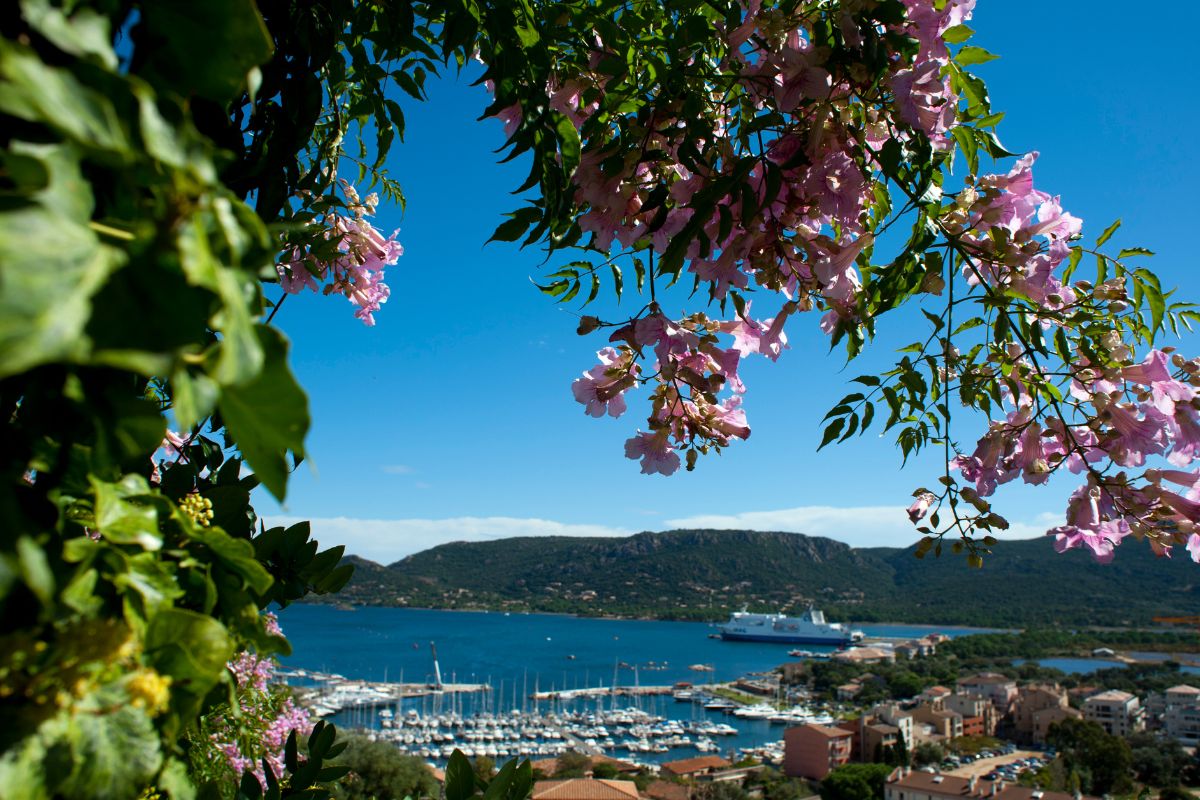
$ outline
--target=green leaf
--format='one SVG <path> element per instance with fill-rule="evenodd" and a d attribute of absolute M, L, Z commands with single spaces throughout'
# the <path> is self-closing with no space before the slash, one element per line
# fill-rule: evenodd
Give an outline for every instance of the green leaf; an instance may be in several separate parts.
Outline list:
<path fill-rule="evenodd" d="M 66 145 L 35 145 L 12 141 L 0 169 L 10 166 L 16 157 L 31 159 L 45 168 L 48 184 L 26 194 L 26 202 L 5 208 L 4 224 L 0 231 L 0 365 L 0 377 L 16 374 L 37 365 L 62 360 L 84 360 L 91 346 L 83 332 L 92 313 L 92 298 L 125 257 L 121 252 L 102 244 L 88 225 L 92 211 L 90 191 L 81 174 L 78 153 Z"/>
<path fill-rule="evenodd" d="M 258 594 L 263 594 L 270 588 L 273 579 L 256 558 L 254 545 L 246 539 L 235 539 L 220 529 L 214 528 L 196 528 L 189 534 L 190 538 L 210 548 L 216 557 L 216 561 L 229 571 L 240 576 L 248 587 Z"/>
<path fill-rule="evenodd" d="M 1129 247 L 1121 250 L 1117 257 L 1118 260 L 1122 260 L 1126 258 L 1137 256 L 1152 256 L 1156 254 L 1147 248 L 1139 247 Z"/>
<path fill-rule="evenodd" d="M 146 616 L 150 617 L 159 610 L 168 606 L 176 599 L 183 596 L 184 592 L 178 584 L 175 573 L 168 562 L 162 561 L 154 553 L 141 553 L 126 560 L 127 567 L 126 571 L 115 576 L 113 582 L 118 588 L 134 590 L 140 598 Z"/>
<path fill-rule="evenodd" d="M 307 399 L 287 365 L 288 346 L 281 333 L 267 326 L 255 326 L 264 359 L 263 370 L 249 383 L 226 387 L 217 405 L 230 434 L 248 463 L 267 489 L 280 501 L 285 498 L 288 473 L 287 452 L 302 454 L 305 436 L 309 425 Z"/>
<path fill-rule="evenodd" d="M 111 72 L 117 69 L 117 58 L 112 46 L 112 37 L 108 18 L 88 7 L 76 7 L 69 16 L 61 9 L 53 6 L 46 0 L 21 0 L 21 15 L 30 26 L 64 52 L 82 58 L 92 60 Z"/>
<path fill-rule="evenodd" d="M 199 702 L 226 672 L 225 665 L 234 655 L 234 643 L 224 626 L 215 619 L 207 615 L 179 608 L 162 609 L 150 620 L 145 637 L 145 655 L 151 666 L 174 679 L 172 690 L 172 703 L 177 694 L 190 694 L 195 702 Z"/>
<path fill-rule="evenodd" d="M 44 550 L 30 536 L 20 536 L 16 542 L 16 551 L 18 564 L 23 581 L 30 590 L 43 604 L 48 605 L 53 601 L 55 586 L 54 576 Z"/>
<path fill-rule="evenodd" d="M 475 776 L 469 760 L 460 750 L 455 749 L 447 763 L 444 788 L 445 800 L 469 800 L 475 792 Z"/>
<path fill-rule="evenodd" d="M 976 32 L 967 25 L 960 24 L 947 29 L 944 33 L 942 38 L 948 44 L 958 44 L 967 40 Z"/>
<path fill-rule="evenodd" d="M 140 475 L 128 474 L 116 483 L 105 482 L 93 478 L 91 482 L 95 498 L 94 523 L 103 538 L 118 544 L 135 544 L 151 552 L 162 547 L 162 538 L 158 526 L 158 510 L 150 495 L 150 490 L 145 478 Z"/>
<path fill-rule="evenodd" d="M 1096 247 L 1098 248 L 1107 242 L 1116 231 L 1118 230 L 1122 223 L 1121 219 L 1117 219 L 1103 231 L 1096 241 Z"/>
<path fill-rule="evenodd" d="M 986 63 L 1000 57 L 981 47 L 973 46 L 964 46 L 955 54 L 954 59 L 960 66 L 965 66 Z"/>
<path fill-rule="evenodd" d="M 154 776 L 162 762 L 158 733 L 144 710 L 127 704 L 95 713 L 79 713 L 73 720 L 76 733 L 74 744 L 74 770 L 60 790 L 64 796 L 122 799 L 138 797 Z"/>
<path fill-rule="evenodd" d="M 822 440 L 818 448 L 818 451 L 836 439 L 840 435 L 845 423 L 845 416 L 834 420 L 826 428 Z"/>
<path fill-rule="evenodd" d="M 139 73 L 153 84 L 185 97 L 197 95 L 219 102 L 231 100 L 245 87 L 251 69 L 267 61 L 273 50 L 272 40 L 253 0 L 227 0 L 219 3 L 153 2 L 141 9 L 143 35 L 154 39 L 159 45 L 147 50 L 148 56 Z"/>
<path fill-rule="evenodd" d="M 570 176 L 579 164 L 581 152 L 581 143 L 579 131 L 567 116 L 555 112 L 555 130 L 559 138 L 559 147 L 562 157 L 563 172 Z"/>
<path fill-rule="evenodd" d="M 18 118 L 46 126 L 89 150 L 99 151 L 112 160 L 123 161 L 130 157 L 132 146 L 127 128 L 122 122 L 111 99 L 102 90 L 83 84 L 68 70 L 48 66 L 28 48 L 5 43 L 0 49 L 0 110 Z"/>

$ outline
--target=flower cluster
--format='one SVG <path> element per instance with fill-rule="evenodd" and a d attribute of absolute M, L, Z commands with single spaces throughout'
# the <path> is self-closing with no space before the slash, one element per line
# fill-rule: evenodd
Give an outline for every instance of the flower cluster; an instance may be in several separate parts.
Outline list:
<path fill-rule="evenodd" d="M 1060 198 L 1033 188 L 1034 151 L 1003 173 L 978 175 L 978 154 L 1006 155 L 989 128 L 995 124 L 983 85 L 963 67 L 992 56 L 978 47 L 951 52 L 946 43 L 965 38 L 975 0 L 901 0 L 901 4 L 782 4 L 745 0 L 740 19 L 717 24 L 724 47 L 690 54 L 679 94 L 658 93 L 652 104 L 630 114 L 615 93 L 636 79 L 605 65 L 626 64 L 624 55 L 595 36 L 577 57 L 571 75 L 551 77 L 544 88 L 550 107 L 576 126 L 583 146 L 570 183 L 581 248 L 616 259 L 649 257 L 650 302 L 628 319 L 606 322 L 586 316 L 579 333 L 612 329 L 598 363 L 573 382 L 572 392 L 591 417 L 620 416 L 627 410 L 627 392 L 646 385 L 651 403 L 645 426 L 624 444 L 627 457 L 640 461 L 642 472 L 668 474 L 751 433 L 742 406 L 741 358 L 754 352 L 776 360 L 785 346 L 784 324 L 797 311 L 816 311 L 827 335 L 862 340 L 873 334 L 875 318 L 915 294 L 948 295 L 930 353 L 920 350 L 929 381 L 904 367 L 874 382 L 892 407 L 892 419 L 916 419 L 903 450 L 935 441 L 951 447 L 949 397 L 958 392 L 966 405 L 992 417 L 973 452 L 955 454 L 948 465 L 968 484 L 961 488 L 947 474 L 942 495 L 919 489 L 907 514 L 915 524 L 963 498 L 980 513 L 968 527 L 1004 526 L 985 498 L 1009 480 L 1043 485 L 1059 470 L 1087 476 L 1069 503 L 1066 524 L 1051 531 L 1060 549 L 1087 547 L 1102 559 L 1126 536 L 1146 538 L 1160 555 L 1182 545 L 1200 559 L 1196 479 L 1182 470 L 1200 454 L 1200 364 L 1157 349 L 1138 363 L 1128 339 L 1152 342 L 1153 334 L 1130 307 L 1147 288 L 1125 295 L 1131 272 L 1120 265 L 1094 285 L 1070 278 L 1080 256 L 1082 221 L 1064 210 Z M 726 320 L 699 313 L 665 314 L 654 278 L 702 287 Z M 513 143 L 544 115 L 544 106 L 524 108 L 509 97 L 491 107 Z M 974 346 L 955 347 L 952 324 L 960 286 L 980 313 Z M 876 261 L 875 248 L 888 228 L 907 214 L 915 223 L 906 249 L 890 263 Z M 969 172 L 960 191 L 945 186 L 959 152 Z M 749 316 L 751 292 L 760 308 L 776 299 L 776 313 L 762 320 Z M 1157 457 L 1179 469 L 1127 475 Z M 660 91 L 670 81 L 650 69 L 641 91 Z M 870 408 L 846 430 L 866 428 Z M 579 291 L 550 286 L 547 291 L 572 298 Z M 1050 341 L 1063 364 L 1048 366 Z"/>
<path fill-rule="evenodd" d="M 653 383 L 648 432 L 639 431 L 624 445 L 627 458 L 640 460 L 642 473 L 670 475 L 682 465 L 678 451 L 686 449 L 689 469 L 699 454 L 726 447 L 733 438 L 747 439 L 750 433 L 740 399 L 745 387 L 737 373 L 741 358 L 748 353 L 763 353 L 774 360 L 786 345 L 781 319 L 764 323 L 747 318 L 729 322 L 714 321 L 699 312 L 679 321 L 671 320 L 652 304 L 647 313 L 617 328 L 609 337 L 619 348 L 607 347 L 598 353 L 601 362 L 572 383 L 573 394 L 591 416 L 618 416 L 627 409 L 623 394 L 640 383 Z M 719 333 L 733 337 L 732 346 L 720 347 Z M 645 376 L 640 363 L 653 355 L 649 376 Z"/>
<path fill-rule="evenodd" d="M 795 311 L 821 310 L 821 328 L 831 334 L 861 322 L 860 266 L 874 244 L 873 228 L 881 221 L 872 214 L 879 180 L 864 148 L 891 139 L 908 141 L 916 130 L 944 146 L 958 103 L 943 72 L 949 57 L 941 35 L 970 17 L 973 0 L 938 4 L 909 0 L 907 17 L 893 31 L 921 42 L 916 56 L 892 55 L 888 84 L 837 66 L 831 48 L 814 44 L 805 14 L 791 15 L 749 0 L 741 25 L 725 32 L 725 56 L 691 65 L 712 82 L 708 105 L 699 117 L 712 127 L 700 136 L 668 98 L 662 98 L 651 115 L 623 120 L 624 138 L 642 145 L 617 159 L 606 142 L 589 140 L 572 179 L 580 229 L 592 235 L 592 249 L 648 248 L 664 257 L 684 230 L 693 233 L 682 265 L 722 303 L 730 293 L 766 289 L 783 297 L 782 308 L 770 319 L 755 321 L 740 298 L 736 317 L 714 321 L 701 314 L 671 320 L 653 302 L 609 338 L 621 348 L 601 350 L 599 363 L 573 384 L 574 395 L 592 417 L 625 412 L 624 392 L 640 384 L 653 384 L 648 428 L 626 442 L 626 455 L 641 460 L 642 472 L 670 474 L 681 465 L 680 452 L 687 449 L 690 468 L 696 454 L 750 435 L 740 397 L 744 389 L 736 371 L 740 357 L 754 352 L 776 360 L 784 346 L 783 323 Z M 584 131 L 590 118 L 602 112 L 606 78 L 596 68 L 606 49 L 597 39 L 588 70 L 547 88 L 553 105 Z M 741 96 L 741 105 L 782 120 L 748 141 L 733 96 Z M 850 47 L 864 48 L 865 36 L 848 13 L 841 13 L 842 37 Z M 511 136 L 522 118 L 519 106 L 496 111 Z M 640 369 L 647 349 L 655 354 L 652 368 Z M 720 333 L 734 337 L 733 346 L 719 346 Z"/>
<path fill-rule="evenodd" d="M 202 723 L 203 741 L 206 751 L 217 754 L 216 767 L 232 774 L 234 781 L 246 772 L 252 773 L 265 788 L 266 778 L 262 764 L 264 758 L 277 778 L 284 772 L 284 751 L 287 740 L 293 731 L 301 735 L 309 735 L 314 725 L 307 710 L 296 704 L 286 687 L 271 685 L 276 670 L 272 659 L 244 650 L 227 664 L 236 684 L 237 709 L 220 709 L 207 716 Z M 268 613 L 263 616 L 264 631 L 270 635 L 282 635 L 275 615 Z"/>
<path fill-rule="evenodd" d="M 282 288 L 289 294 L 296 294 L 306 289 L 327 295 L 340 292 L 356 307 L 355 316 L 369 326 L 375 325 L 374 315 L 390 295 L 390 289 L 384 282 L 384 268 L 396 264 L 404 249 L 396 240 L 397 230 L 386 238 L 366 218 L 375 214 L 378 196 L 373 194 L 361 199 L 353 186 L 342 180 L 342 186 L 350 215 L 331 213 L 326 216 L 326 229 L 322 235 L 323 239 L 336 245 L 337 255 L 328 259 L 314 247 L 290 246 L 276 267 Z"/>

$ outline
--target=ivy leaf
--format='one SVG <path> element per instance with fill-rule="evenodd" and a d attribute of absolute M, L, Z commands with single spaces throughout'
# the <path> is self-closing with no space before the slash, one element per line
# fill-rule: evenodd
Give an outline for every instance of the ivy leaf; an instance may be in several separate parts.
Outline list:
<path fill-rule="evenodd" d="M 116 483 L 105 482 L 93 478 L 91 482 L 95 498 L 94 520 L 96 527 L 105 539 L 118 544 L 135 544 L 151 552 L 162 547 L 162 539 L 158 529 L 158 510 L 150 499 L 150 490 L 145 478 L 139 475 L 129 474 Z"/>
<path fill-rule="evenodd" d="M 205 695 L 219 682 L 226 671 L 225 664 L 234 654 L 234 643 L 225 627 L 211 616 L 179 608 L 162 609 L 150 619 L 145 636 L 145 653 L 148 663 L 159 672 L 172 677 L 172 706 L 182 711 L 178 706 L 188 706 L 197 710 Z"/>
<path fill-rule="evenodd" d="M 249 383 L 226 387 L 217 405 L 232 438 L 265 487 L 280 501 L 285 498 L 288 473 L 287 451 L 302 455 L 304 440 L 310 421 L 306 397 L 287 366 L 288 345 L 280 332 L 265 326 L 255 326 L 264 359 L 263 370 Z"/>
<path fill-rule="evenodd" d="M 32 160 L 43 167 L 49 183 L 26 194 L 26 202 L 5 209 L 5 223 L 0 233 L 0 316 L 0 377 L 13 375 L 43 363 L 84 358 L 90 346 L 83 332 L 92 311 L 92 298 L 123 259 L 123 254 L 102 244 L 87 224 L 92 212 L 91 195 L 83 179 L 77 153 L 67 145 L 35 145 L 13 141 L 0 169 L 9 168 L 17 157 Z"/>
<path fill-rule="evenodd" d="M 61 789 L 62 794 L 69 796 L 119 799 L 137 797 L 154 776 L 162 762 L 158 733 L 144 710 L 125 703 L 106 713 L 80 714 L 72 719 L 75 730 L 75 769 Z"/>

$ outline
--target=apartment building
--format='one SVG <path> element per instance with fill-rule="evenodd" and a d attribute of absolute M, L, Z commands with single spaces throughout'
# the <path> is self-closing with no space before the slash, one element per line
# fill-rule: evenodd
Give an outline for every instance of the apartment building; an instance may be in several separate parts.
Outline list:
<path fill-rule="evenodd" d="M 1083 704 L 1083 715 L 1085 719 L 1096 722 L 1112 735 L 1125 736 L 1144 728 L 1144 711 L 1137 697 L 1127 692 L 1111 690 L 1088 697 Z"/>

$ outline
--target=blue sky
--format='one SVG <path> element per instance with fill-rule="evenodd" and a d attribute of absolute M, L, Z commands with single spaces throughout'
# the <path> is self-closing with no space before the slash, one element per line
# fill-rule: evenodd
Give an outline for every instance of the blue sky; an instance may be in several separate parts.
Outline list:
<path fill-rule="evenodd" d="M 856 545 L 903 546 L 915 538 L 903 513 L 913 489 L 940 474 L 937 454 L 912 459 L 902 472 L 898 449 L 876 431 L 817 454 L 822 414 L 846 392 L 849 378 L 891 364 L 892 350 L 922 334 L 912 313 L 885 319 L 870 353 L 847 367 L 839 351 L 832 354 L 812 315 L 789 321 L 790 350 L 775 364 L 753 357 L 744 367 L 751 438 L 701 462 L 693 473 L 649 477 L 623 456 L 623 443 L 646 415 L 636 395 L 622 418 L 591 419 L 571 397 L 570 382 L 593 363 L 601 338 L 575 336 L 577 306 L 560 306 L 538 292 L 530 280 L 544 270 L 542 253 L 484 241 L 516 201 L 507 193 L 525 178 L 524 163 L 497 165 L 494 150 L 503 142 L 499 122 L 474 120 L 487 103 L 483 91 L 451 77 L 431 85 L 429 103 L 406 102 L 407 140 L 394 148 L 388 168 L 406 189 L 408 209 L 380 208 L 378 227 L 399 230 L 406 255 L 387 272 L 392 294 L 373 329 L 360 325 L 343 299 L 304 295 L 292 298 L 276 319 L 293 341 L 293 367 L 310 395 L 314 420 L 307 463 L 295 476 L 284 508 L 261 496 L 260 509 L 273 521 L 310 518 L 323 545 L 346 543 L 349 551 L 386 562 L 443 541 L 548 534 L 616 535 L 694 525 L 785 530 L 830 536 Z M 1151 266 L 1184 297 L 1200 298 L 1200 286 L 1187 245 L 1194 215 L 1196 103 L 1190 101 L 1192 34 L 1181 13 L 1131 14 L 1127 4 L 1100 2 L 1039 3 L 981 0 L 975 14 L 976 43 L 1003 57 L 978 69 L 990 87 L 994 108 L 1009 114 L 998 130 L 1009 150 L 1042 152 L 1034 171 L 1037 188 L 1062 196 L 1064 208 L 1083 219 L 1090 239 L 1117 217 L 1125 219 L 1114 245 L 1144 245 L 1158 252 Z M 1060 517 L 1073 482 L 1069 478 L 1038 489 L 1009 485 L 996 498 L 1019 536 L 1039 535 Z M 980 432 L 965 425 L 955 432 L 964 445 Z"/>

